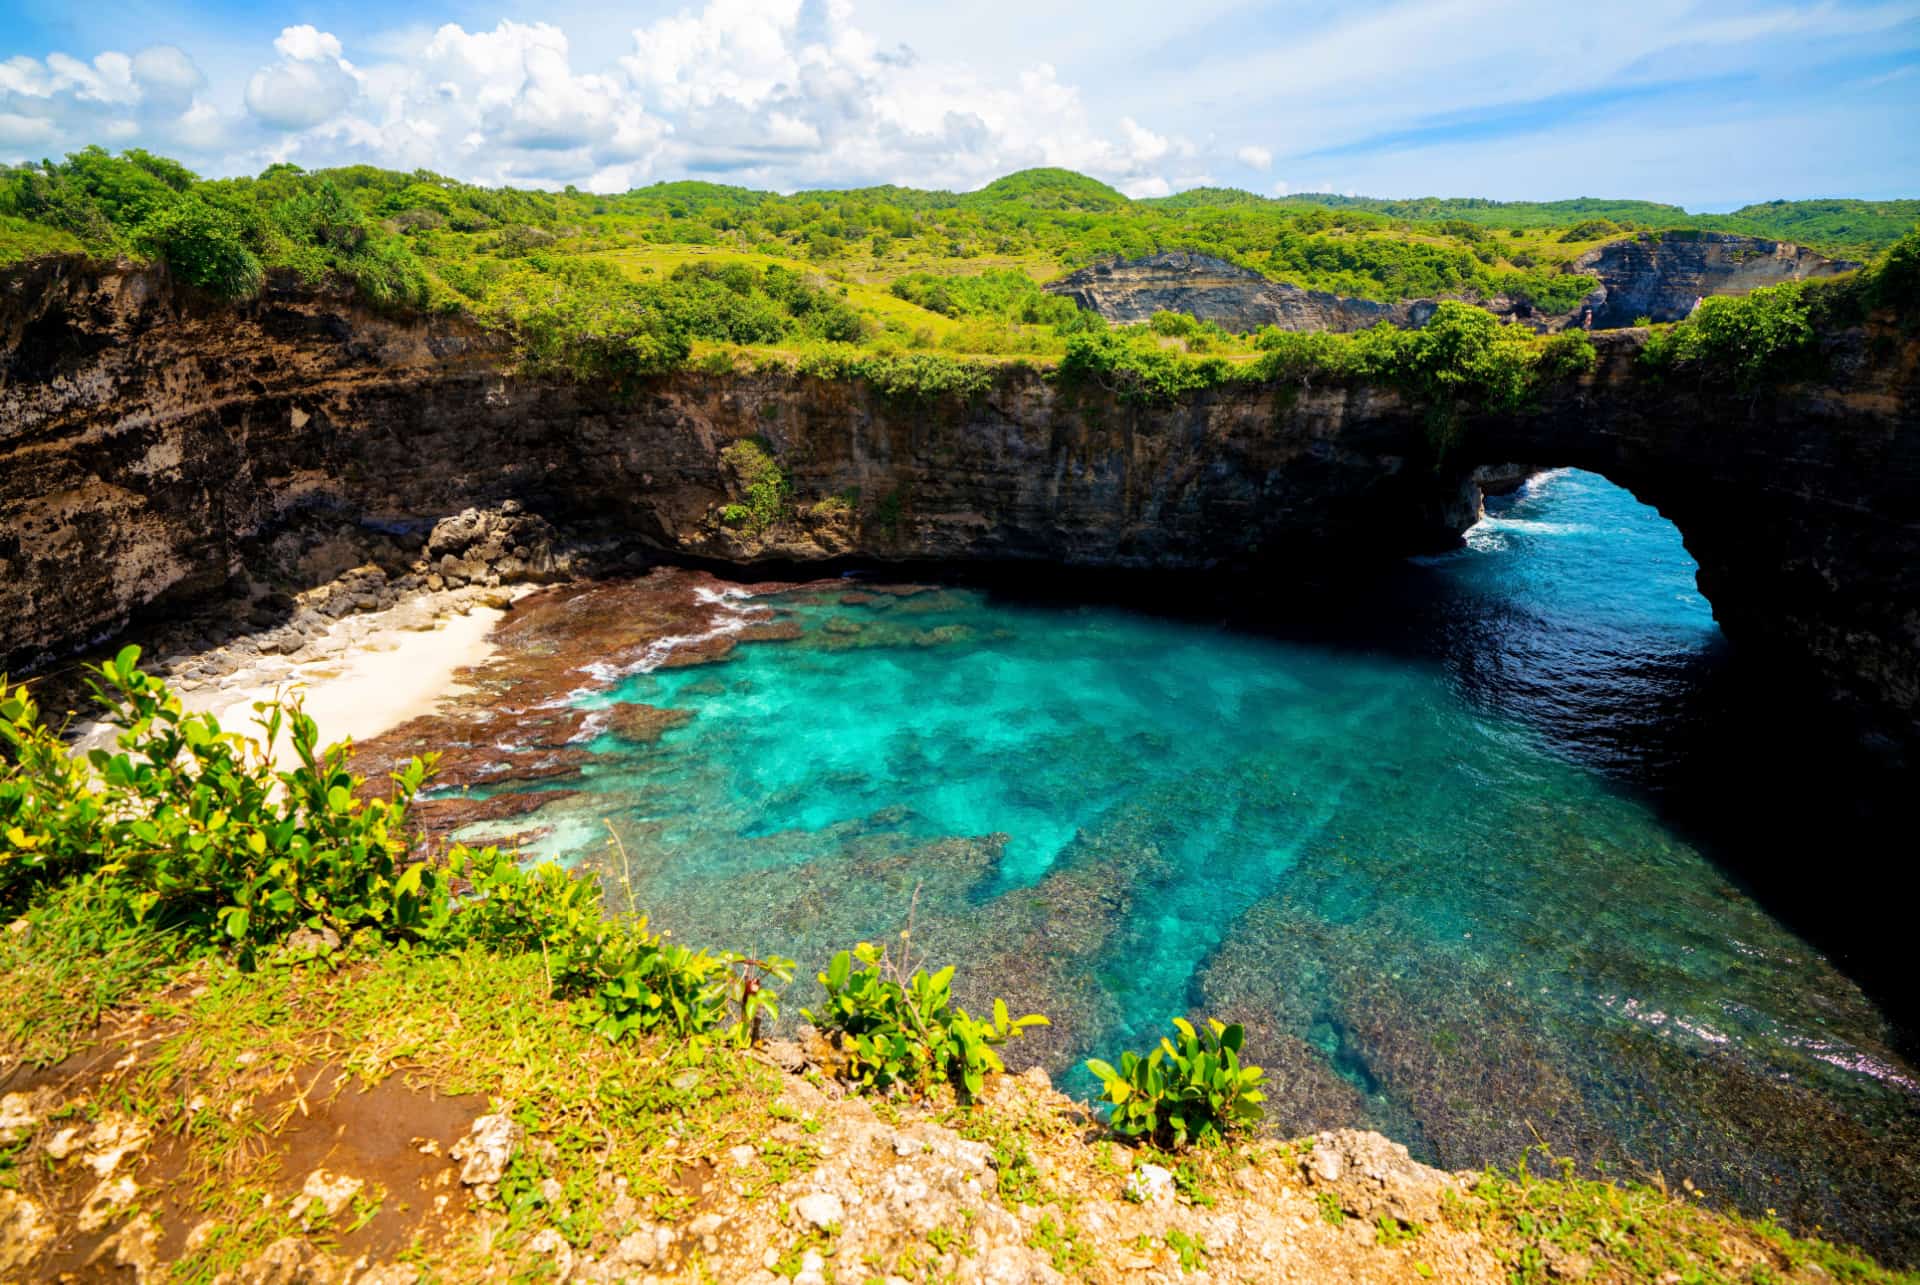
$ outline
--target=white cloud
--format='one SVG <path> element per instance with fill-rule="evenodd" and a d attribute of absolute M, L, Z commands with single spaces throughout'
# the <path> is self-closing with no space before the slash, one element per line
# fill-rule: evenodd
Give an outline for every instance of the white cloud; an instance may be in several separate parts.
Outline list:
<path fill-rule="evenodd" d="M 180 147 L 206 79 L 191 57 L 175 46 L 156 44 L 132 54 L 108 50 L 86 61 L 55 51 L 42 60 L 18 55 L 0 64 L 0 160 L 19 161 L 54 155 L 93 143 L 114 146 Z"/>
<path fill-rule="evenodd" d="M 246 84 L 245 100 L 248 111 L 265 124 L 290 131 L 315 127 L 338 116 L 359 95 L 360 81 L 352 66 L 341 57 L 342 47 L 338 39 L 307 24 L 285 28 L 273 45 L 284 57 L 280 62 L 258 69 Z"/>
<path fill-rule="evenodd" d="M 195 96 L 206 86 L 206 78 L 190 56 L 173 45 L 156 45 L 140 50 L 131 61 L 132 77 L 140 87 L 143 102 L 153 107 L 183 112 L 192 106 Z"/>
<path fill-rule="evenodd" d="M 1543 197 L 1600 189 L 1672 199 L 1688 192 L 1748 192 L 1756 171 L 1781 173 L 1776 192 L 1807 194 L 1792 174 L 1825 174 L 1833 191 L 1912 183 L 1910 161 L 1874 167 L 1871 157 L 1912 155 L 1897 121 L 1915 93 L 1898 56 L 1920 46 L 1920 0 L 1827 4 L 1798 0 L 1620 0 L 1614 8 L 1528 7 L 1523 0 L 1378 0 L 1278 19 L 1240 0 L 1193 0 L 1192 30 L 1127 41 L 1156 12 L 1146 0 L 1104 0 L 1098 24 L 1084 8 L 986 0 L 960 24 L 951 9 L 922 3 L 854 9 L 851 0 L 674 0 L 689 7 L 627 27 L 605 8 L 545 22 L 501 21 L 489 29 L 411 24 L 352 40 L 303 22 L 243 50 L 218 48 L 206 65 L 258 68 L 210 85 L 192 56 L 175 46 L 0 60 L 0 162 L 41 157 L 97 141 L 169 151 L 205 173 L 254 172 L 272 160 L 430 168 L 478 182 L 621 188 L 688 174 L 776 189 L 889 182 L 965 190 L 1022 166 L 1078 169 L 1137 195 L 1290 173 L 1293 187 L 1408 194 L 1429 189 Z M 1797 97 L 1719 94 L 1704 112 L 1632 100 L 1676 83 L 1765 83 L 1781 67 L 1815 66 Z M 1725 143 L 1684 163 L 1663 145 L 1604 152 L 1590 143 L 1626 119 L 1659 135 L 1678 120 Z M 1777 118 L 1827 121 L 1833 141 L 1792 155 L 1776 145 Z M 1809 57 L 1840 46 L 1864 58 L 1855 74 L 1826 77 Z M 1540 106 L 1597 91 L 1605 113 L 1582 116 Z M 1030 19 L 1016 48 L 1002 34 L 1014 19 Z M 1498 126 L 1450 137 L 1453 125 Z M 1339 184 L 1299 177 L 1332 171 Z"/>
<path fill-rule="evenodd" d="M 340 59 L 344 53 L 339 41 L 332 33 L 321 32 L 308 23 L 285 28 L 274 42 L 274 48 L 287 58 L 304 62 Z"/>
<path fill-rule="evenodd" d="M 1045 165 L 1081 170 L 1135 193 L 1161 193 L 1174 186 L 1168 167 L 1194 170 L 1195 145 L 1140 114 L 1097 114 L 1048 62 L 985 70 L 885 43 L 857 22 L 849 0 L 708 0 L 703 6 L 636 27 L 625 49 L 595 49 L 592 70 L 556 24 L 502 21 L 490 30 L 469 31 L 458 24 L 388 33 L 357 52 L 333 33 L 309 24 L 287 25 L 245 83 L 214 94 L 192 58 L 174 46 L 155 46 L 132 56 L 108 50 L 87 63 L 62 54 L 0 62 L 0 159 L 19 159 L 117 138 L 186 151 L 189 162 L 210 173 L 251 172 L 280 159 L 311 166 L 357 162 L 435 169 L 484 183 L 583 184 L 601 191 L 692 172 L 777 189 L 880 181 L 965 189 L 1017 168 Z"/>

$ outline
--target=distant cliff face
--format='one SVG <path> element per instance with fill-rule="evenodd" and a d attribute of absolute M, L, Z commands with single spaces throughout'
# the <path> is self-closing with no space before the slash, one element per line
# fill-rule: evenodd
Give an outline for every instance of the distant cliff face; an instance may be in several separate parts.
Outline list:
<path fill-rule="evenodd" d="M 1581 323 L 1589 312 L 1595 328 L 1627 328 L 1642 318 L 1660 322 L 1683 320 L 1702 296 L 1745 293 L 1759 286 L 1835 275 L 1861 265 L 1827 258 L 1803 247 L 1729 233 L 1685 231 L 1643 234 L 1597 247 L 1566 266 L 1569 272 L 1597 277 L 1598 283 L 1579 309 L 1566 314 L 1535 313 L 1525 302 L 1500 296 L 1479 303 L 1499 317 L 1548 330 Z M 1271 325 L 1287 330 L 1352 332 L 1383 321 L 1418 329 L 1433 315 L 1438 301 L 1426 299 L 1386 303 L 1303 289 L 1209 255 L 1167 250 L 1143 258 L 1098 264 L 1044 286 L 1117 325 L 1145 322 L 1158 310 L 1185 313 L 1240 334 Z"/>
<path fill-rule="evenodd" d="M 1157 311 L 1182 312 L 1239 334 L 1271 325 L 1287 330 L 1348 332 L 1364 329 L 1383 320 L 1405 327 L 1423 325 L 1435 310 L 1431 300 L 1388 304 L 1305 289 L 1267 279 L 1259 273 L 1215 257 L 1183 251 L 1165 251 L 1139 259 L 1102 264 L 1083 269 L 1044 287 L 1117 324 L 1145 322 Z"/>
<path fill-rule="evenodd" d="M 773 371 L 731 376 L 687 371 L 626 390 L 515 377 L 500 339 L 453 319 L 397 319 L 286 280 L 239 309 L 191 300 L 154 272 L 56 262 L 0 273 L 0 669 L 117 629 L 149 605 L 206 594 L 248 574 L 248 548 L 312 509 L 338 520 L 421 532 L 470 506 L 513 500 L 554 522 L 663 552 L 743 563 L 770 559 L 1023 560 L 1073 566 L 1171 569 L 1242 565 L 1273 575 L 1443 546 L 1472 521 L 1488 465 L 1575 466 L 1604 474 L 1672 518 L 1700 566 L 1699 583 L 1732 640 L 1770 652 L 1859 707 L 1896 741 L 1920 748 L 1920 399 L 1920 343 L 1890 327 L 1829 337 L 1829 380 L 1754 397 L 1636 374 L 1637 332 L 1596 335 L 1601 368 L 1522 413 L 1472 419 L 1448 454 L 1436 460 L 1423 410 L 1389 389 L 1356 384 L 1232 385 L 1149 406 L 1012 367 L 972 400 L 891 399 L 868 385 Z M 791 484 L 791 504 L 763 530 L 728 524 L 723 511 L 745 498 L 723 448 L 746 437 L 761 442 Z"/>
<path fill-rule="evenodd" d="M 1832 260 L 1797 245 L 1720 232 L 1682 231 L 1643 234 L 1597 247 L 1569 264 L 1569 270 L 1596 276 L 1602 284 L 1588 299 L 1597 328 L 1631 327 L 1639 317 L 1662 323 L 1684 319 L 1702 296 L 1744 293 L 1762 286 L 1833 275 L 1859 267 L 1857 263 Z"/>

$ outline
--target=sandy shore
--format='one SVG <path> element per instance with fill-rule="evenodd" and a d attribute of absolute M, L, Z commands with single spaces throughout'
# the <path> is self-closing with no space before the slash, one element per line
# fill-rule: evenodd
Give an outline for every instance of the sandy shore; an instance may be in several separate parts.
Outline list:
<path fill-rule="evenodd" d="M 300 697 L 326 743 L 349 739 L 362 742 L 413 718 L 433 711 L 442 700 L 464 690 L 456 680 L 460 670 L 484 663 L 495 651 L 488 637 L 505 612 L 497 608 L 473 606 L 466 614 L 443 617 L 430 629 L 407 628 L 381 618 L 384 612 L 356 618 L 345 628 L 340 648 L 322 658 L 265 673 L 239 671 L 228 681 L 185 696 L 188 708 L 214 712 L 225 730 L 256 732 L 254 703 L 280 694 Z M 285 767 L 291 747 L 284 736 L 275 749 L 276 762 Z"/>
<path fill-rule="evenodd" d="M 502 607 L 484 604 L 470 591 L 418 595 L 386 610 L 361 613 L 342 618 L 292 656 L 226 653 L 234 664 L 220 677 L 168 676 L 187 710 L 215 714 L 224 730 L 254 737 L 259 734 L 254 704 L 279 696 L 298 696 L 317 723 L 323 745 L 349 739 L 361 742 L 435 709 L 446 699 L 466 691 L 457 680 L 462 670 L 484 664 L 496 651 L 489 635 L 507 613 Z M 94 723 L 80 729 L 75 749 L 101 748 L 112 743 L 112 730 Z M 292 760 L 290 743 L 284 731 L 274 753 L 276 764 L 285 768 Z M 171 666 L 164 662 L 156 668 L 165 674 Z"/>

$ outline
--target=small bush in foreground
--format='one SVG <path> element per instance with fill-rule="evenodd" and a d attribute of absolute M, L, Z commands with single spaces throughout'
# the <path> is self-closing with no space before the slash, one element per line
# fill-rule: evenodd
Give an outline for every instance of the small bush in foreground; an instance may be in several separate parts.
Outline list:
<path fill-rule="evenodd" d="M 865 1087 L 886 1091 L 897 1085 L 922 1093 L 941 1081 L 951 1083 L 965 1102 L 981 1093 L 985 1075 L 1005 1070 L 996 1048 L 1029 1027 L 1050 1024 L 1044 1015 L 1032 1014 L 1012 1019 L 1004 1000 L 994 1000 L 992 1020 L 977 1020 L 951 1002 L 951 983 L 955 970 L 950 965 L 929 976 L 923 969 L 907 974 L 907 960 L 894 968 L 883 949 L 864 942 L 833 957 L 828 969 L 817 977 L 827 996 L 822 1007 L 802 1014 L 825 1034 L 837 1035 L 852 1078 Z"/>
<path fill-rule="evenodd" d="M 1264 1095 L 1257 1087 L 1265 1074 L 1260 1067 L 1243 1064 L 1239 1055 L 1244 1041 L 1244 1028 L 1209 1019 L 1204 1030 L 1196 1030 L 1187 1020 L 1175 1018 L 1178 1042 L 1163 1037 L 1158 1048 L 1144 1058 L 1131 1051 L 1123 1052 L 1119 1070 L 1101 1059 L 1090 1059 L 1085 1065 L 1103 1084 L 1103 1097 L 1112 1104 L 1111 1123 L 1119 1133 L 1179 1149 L 1193 1142 L 1219 1142 L 1235 1131 L 1252 1126 L 1261 1118 Z"/>

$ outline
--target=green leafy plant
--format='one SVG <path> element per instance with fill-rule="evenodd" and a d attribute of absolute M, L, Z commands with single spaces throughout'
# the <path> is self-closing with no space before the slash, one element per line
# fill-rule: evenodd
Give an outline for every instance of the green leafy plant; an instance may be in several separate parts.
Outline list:
<path fill-rule="evenodd" d="M 1814 356 L 1816 335 L 1811 316 L 1814 288 L 1798 281 L 1754 290 L 1745 296 L 1716 296 L 1703 299 L 1689 318 L 1666 330 L 1656 330 L 1642 350 L 1639 361 L 1658 371 L 1691 371 L 1709 379 L 1726 381 L 1750 391 L 1771 380 L 1807 374 Z"/>
<path fill-rule="evenodd" d="M 247 297 L 257 291 L 265 275 L 260 261 L 246 243 L 241 223 L 229 212 L 192 195 L 159 208 L 134 234 L 137 245 L 166 263 L 183 280 L 225 298 Z"/>
<path fill-rule="evenodd" d="M 1178 1148 L 1193 1143 L 1217 1142 L 1259 1120 L 1264 1093 L 1257 1087 L 1265 1073 L 1257 1066 L 1243 1064 L 1240 1054 L 1244 1041 L 1244 1028 L 1209 1019 L 1201 1031 L 1182 1018 L 1173 1020 L 1177 1039 L 1162 1038 L 1159 1047 L 1144 1057 L 1132 1051 L 1123 1052 L 1119 1069 L 1100 1059 L 1090 1059 L 1085 1065 L 1102 1083 L 1104 1099 L 1112 1104 L 1111 1123 L 1124 1136 L 1149 1139 L 1160 1145 Z"/>
<path fill-rule="evenodd" d="M 1198 1239 L 1178 1228 L 1170 1228 L 1164 1236 L 1165 1245 L 1174 1253 L 1183 1274 L 1191 1273 L 1205 1264 L 1206 1250 Z"/>
<path fill-rule="evenodd" d="M 1004 1000 L 994 1000 L 992 1019 L 977 1019 L 952 1003 L 951 986 L 955 969 L 950 965 L 932 974 L 910 967 L 910 929 L 902 934 L 901 959 L 896 963 L 886 950 L 863 941 L 850 951 L 839 951 L 818 978 L 826 999 L 818 1009 L 803 1010 L 803 1015 L 824 1033 L 834 1037 L 847 1060 L 847 1075 L 862 1086 L 885 1091 L 898 1087 L 922 1093 L 939 1083 L 950 1083 L 965 1102 L 980 1095 L 987 1075 L 1005 1070 L 997 1048 L 1030 1027 L 1050 1024 L 1044 1014 L 1011 1017 Z"/>
<path fill-rule="evenodd" d="M 19 905 L 47 884 L 82 881 L 110 917 L 233 950 L 242 969 L 254 967 L 257 953 L 302 927 L 450 950 L 474 945 L 496 951 L 538 951 L 546 962 L 555 995 L 577 1001 L 582 1021 L 610 1039 L 656 1031 L 749 1044 L 780 1010 L 772 983 L 792 980 L 793 961 L 690 949 L 650 931 L 644 917 L 608 917 L 598 882 L 547 861 L 526 869 L 511 852 L 455 847 L 440 861 L 416 859 L 405 811 L 432 771 L 432 759 L 411 761 L 392 777 L 390 798 L 362 798 L 343 743 L 320 748 L 317 727 L 296 703 L 259 703 L 260 739 L 224 732 L 210 715 L 187 713 L 166 684 L 138 669 L 139 650 L 131 646 L 97 668 L 96 692 L 106 723 L 119 729 L 115 751 L 93 750 L 84 763 L 73 758 L 25 690 L 0 683 L 0 904 Z M 275 771 L 271 751 L 285 730 L 295 766 Z"/>
<path fill-rule="evenodd" d="M 789 486 L 786 476 L 763 444 L 753 439 L 740 439 L 721 449 L 721 459 L 729 467 L 744 495 L 744 503 L 726 505 L 720 517 L 727 525 L 742 528 L 752 535 L 760 535 L 785 515 Z"/>
<path fill-rule="evenodd" d="M 257 946 L 279 940 L 298 927 L 335 930 L 343 937 L 363 928 L 399 938 L 433 936 L 444 923 L 449 891 L 442 870 L 407 861 L 406 809 L 431 770 L 431 760 L 413 760 L 394 775 L 389 799 L 361 799 L 342 744 L 320 749 L 316 726 L 297 703 L 261 702 L 259 740 L 225 732 L 211 715 L 187 713 L 167 685 L 138 669 L 139 648 L 130 646 L 98 667 L 93 684 L 107 724 L 119 729 L 114 750 L 91 750 L 86 777 L 56 760 L 58 738 L 40 724 L 33 701 L 0 685 L 0 736 L 12 752 L 0 788 L 0 821 L 8 842 L 0 855 L 0 891 L 43 876 L 86 875 L 121 893 L 125 914 L 232 942 L 243 966 L 251 966 Z M 289 734 L 294 767 L 276 772 L 270 755 L 283 730 Z"/>

